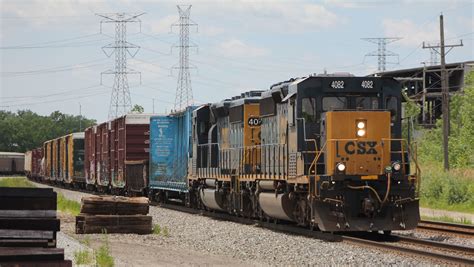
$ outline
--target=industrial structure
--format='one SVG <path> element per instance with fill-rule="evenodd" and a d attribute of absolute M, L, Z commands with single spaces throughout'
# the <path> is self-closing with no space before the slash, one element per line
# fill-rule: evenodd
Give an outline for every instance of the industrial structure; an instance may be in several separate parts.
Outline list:
<path fill-rule="evenodd" d="M 442 97 L 441 74 L 441 65 L 425 66 L 420 67 L 388 71 L 377 73 L 376 76 L 389 77 L 393 77 L 401 82 L 406 91 L 408 96 L 419 104 L 421 108 L 421 112 L 417 120 L 419 124 L 425 127 L 433 127 L 442 114 Z M 474 61 L 466 61 L 464 62 L 459 62 L 446 64 L 446 68 L 448 73 L 448 80 L 449 94 L 452 95 L 458 93 L 462 93 L 465 83 L 465 78 L 468 73 L 474 69 Z"/>

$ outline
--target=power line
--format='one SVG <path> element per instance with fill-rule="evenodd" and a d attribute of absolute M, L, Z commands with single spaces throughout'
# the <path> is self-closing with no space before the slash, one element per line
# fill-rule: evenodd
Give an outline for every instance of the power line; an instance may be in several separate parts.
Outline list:
<path fill-rule="evenodd" d="M 386 49 L 386 45 L 399 40 L 403 38 L 397 37 L 384 37 L 382 38 L 360 38 L 363 40 L 373 43 L 377 44 L 378 48 L 376 51 L 366 54 L 364 58 L 368 56 L 374 56 L 378 57 L 378 71 L 385 71 L 387 62 L 386 59 L 388 57 L 397 57 L 398 59 L 398 54 L 395 53 Z"/>
<path fill-rule="evenodd" d="M 178 6 L 179 18 L 179 22 L 171 26 L 179 26 L 180 33 L 179 44 L 174 46 L 180 48 L 179 53 L 179 66 L 176 68 L 179 70 L 178 79 L 178 83 L 176 92 L 176 96 L 174 106 L 175 111 L 184 109 L 188 106 L 193 105 L 193 97 L 190 74 L 189 55 L 189 47 L 195 47 L 195 45 L 190 45 L 189 34 L 189 27 L 198 25 L 189 18 L 192 5 L 184 6 Z"/>
<path fill-rule="evenodd" d="M 132 14 L 124 13 L 114 13 L 112 14 L 95 14 L 105 19 L 101 21 L 101 33 L 102 31 L 102 23 L 115 23 L 115 42 L 105 46 L 102 49 L 105 54 L 109 57 L 113 54 L 115 54 L 115 66 L 113 70 L 102 72 L 102 74 L 114 74 L 114 81 L 109 110 L 109 120 L 128 113 L 132 106 L 127 74 L 141 74 L 127 67 L 127 53 L 130 57 L 134 57 L 139 51 L 140 47 L 131 43 L 127 42 L 127 32 L 126 23 L 140 23 L 140 29 L 141 27 L 141 21 L 137 18 L 145 13 Z"/>
<path fill-rule="evenodd" d="M 460 44 L 450 45 L 445 45 L 444 30 L 444 19 L 442 13 L 439 18 L 440 22 L 440 45 L 426 45 L 423 42 L 423 47 L 424 49 L 428 48 L 433 50 L 441 56 L 441 75 L 442 97 L 442 107 L 443 129 L 443 145 L 444 167 L 445 171 L 449 170 L 449 144 L 448 146 L 449 138 L 450 127 L 449 110 L 449 79 L 446 67 L 445 56 L 455 47 L 464 46 L 461 39 Z M 449 49 L 446 53 L 445 49 L 447 46 Z"/>

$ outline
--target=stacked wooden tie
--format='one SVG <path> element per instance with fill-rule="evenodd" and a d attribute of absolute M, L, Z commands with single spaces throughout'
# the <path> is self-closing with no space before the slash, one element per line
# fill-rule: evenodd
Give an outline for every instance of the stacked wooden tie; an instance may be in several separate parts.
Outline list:
<path fill-rule="evenodd" d="M 16 188 L 0 187 L 0 266 L 34 266 L 38 267 L 47 266 L 67 267 L 72 265 L 71 260 L 64 260 L 64 249 L 60 248 L 56 248 L 56 234 L 60 229 L 60 220 L 56 217 L 57 199 L 57 194 L 50 188 Z"/>
<path fill-rule="evenodd" d="M 125 233 L 148 234 L 152 232 L 152 217 L 147 215 L 149 211 L 149 203 L 148 198 L 142 197 L 136 197 L 132 198 L 116 196 L 94 196 L 82 198 L 81 213 L 76 218 L 76 234 L 103 233 Z"/>

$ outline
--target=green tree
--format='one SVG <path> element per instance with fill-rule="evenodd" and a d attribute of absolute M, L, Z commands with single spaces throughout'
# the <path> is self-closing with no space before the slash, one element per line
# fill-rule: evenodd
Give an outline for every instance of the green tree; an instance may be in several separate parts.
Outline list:
<path fill-rule="evenodd" d="M 81 131 L 79 130 L 81 119 L 83 128 L 96 124 L 96 121 L 79 116 L 75 116 L 66 114 L 56 111 L 47 116 L 41 116 L 29 110 L 22 110 L 15 113 L 4 111 L 0 111 L 0 151 L 24 152 L 41 146 L 44 141 L 48 140 L 74 132 Z"/>
<path fill-rule="evenodd" d="M 453 96 L 450 100 L 450 124 L 449 147 L 449 158 L 450 164 L 454 167 L 474 167 L 474 78 L 474 71 L 472 71 L 465 77 L 465 85 L 462 93 Z M 436 127 L 432 129 L 424 130 L 419 141 L 420 145 L 420 158 L 422 162 L 443 162 L 442 137 L 442 121 L 440 118 L 436 123 Z"/>
<path fill-rule="evenodd" d="M 131 110 L 132 113 L 140 113 L 140 114 L 144 112 L 144 108 L 141 106 L 137 104 L 135 104 Z"/>

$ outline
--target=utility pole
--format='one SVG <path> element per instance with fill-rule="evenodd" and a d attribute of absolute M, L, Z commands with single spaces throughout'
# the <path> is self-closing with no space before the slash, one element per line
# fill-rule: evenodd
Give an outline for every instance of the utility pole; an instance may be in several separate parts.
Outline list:
<path fill-rule="evenodd" d="M 193 104 L 193 96 L 190 75 L 190 71 L 189 56 L 189 47 L 196 47 L 196 45 L 190 45 L 189 34 L 189 26 L 198 26 L 190 18 L 190 13 L 191 5 L 186 6 L 182 6 L 178 5 L 179 18 L 179 22 L 172 25 L 172 26 L 179 26 L 180 32 L 179 45 L 175 45 L 174 47 L 179 47 L 179 67 L 173 67 L 179 69 L 177 89 L 174 106 L 174 110 L 177 111 L 182 110 L 189 106 Z"/>
<path fill-rule="evenodd" d="M 360 38 L 363 40 L 373 43 L 377 44 L 378 48 L 377 50 L 372 52 L 365 55 L 364 59 L 368 56 L 377 56 L 378 58 L 378 71 L 383 73 L 386 69 L 386 63 L 387 65 L 386 58 L 389 57 L 397 57 L 398 59 L 398 54 L 395 53 L 386 49 L 387 44 L 403 39 L 399 37 L 385 37 L 383 38 Z"/>
<path fill-rule="evenodd" d="M 122 13 L 115 13 L 111 14 L 95 14 L 98 16 L 102 17 L 101 26 L 101 34 L 102 32 L 102 23 L 115 23 L 115 42 L 101 48 L 108 57 L 115 53 L 115 68 L 101 73 L 101 75 L 106 74 L 114 74 L 114 80 L 109 109 L 109 120 L 128 113 L 131 109 L 132 106 L 127 74 L 142 74 L 127 67 L 127 54 L 133 58 L 139 51 L 140 47 L 127 41 L 127 23 L 140 23 L 140 29 L 141 27 L 141 21 L 137 18 L 145 13 L 134 14 Z"/>
<path fill-rule="evenodd" d="M 424 49 L 433 49 L 440 55 L 441 59 L 441 75 L 442 97 L 442 107 L 443 129 L 443 146 L 444 166 L 444 170 L 447 171 L 449 170 L 449 154 L 448 147 L 450 126 L 449 113 L 449 79 L 448 74 L 446 68 L 446 63 L 445 58 L 448 53 L 455 47 L 463 46 L 462 40 L 460 40 L 460 44 L 450 45 L 445 45 L 444 34 L 444 25 L 443 16 L 441 13 L 440 18 L 440 45 L 435 46 L 422 44 Z M 449 50 L 446 53 L 445 48 L 449 46 Z M 438 51 L 437 49 L 441 49 Z"/>
<path fill-rule="evenodd" d="M 82 132 L 82 115 L 81 108 L 81 104 L 79 101 L 79 120 L 80 126 L 79 124 L 80 128 L 79 131 Z"/>
<path fill-rule="evenodd" d="M 153 109 L 152 107 L 153 112 L 152 112 L 154 115 L 155 111 L 155 98 L 152 98 L 152 103 Z"/>

